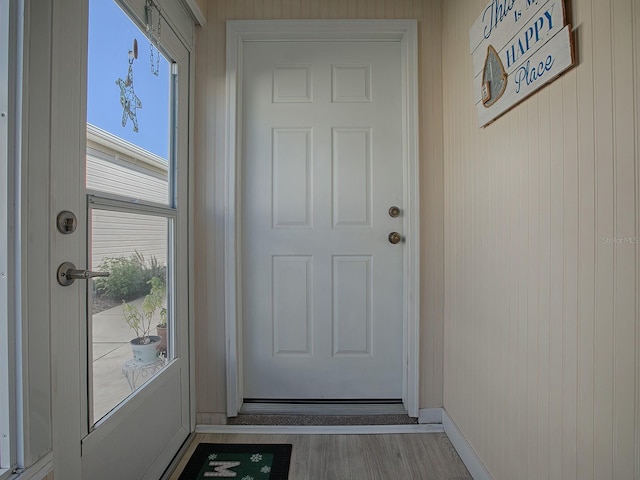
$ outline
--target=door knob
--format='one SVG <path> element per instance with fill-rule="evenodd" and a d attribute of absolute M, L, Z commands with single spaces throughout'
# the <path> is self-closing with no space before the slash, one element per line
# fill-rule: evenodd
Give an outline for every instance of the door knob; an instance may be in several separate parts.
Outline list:
<path fill-rule="evenodd" d="M 57 276 L 58 283 L 63 286 L 68 286 L 74 283 L 75 279 L 87 279 L 97 277 L 107 277 L 111 274 L 108 272 L 99 272 L 84 270 L 78 270 L 72 262 L 64 262 L 58 267 Z"/>
<path fill-rule="evenodd" d="M 389 208 L 388 213 L 391 218 L 396 218 L 400 216 L 400 208 L 396 206 L 393 206 Z"/>
<path fill-rule="evenodd" d="M 400 233 L 396 232 L 391 232 L 388 237 L 389 242 L 393 244 L 398 244 L 402 239 L 402 237 Z"/>

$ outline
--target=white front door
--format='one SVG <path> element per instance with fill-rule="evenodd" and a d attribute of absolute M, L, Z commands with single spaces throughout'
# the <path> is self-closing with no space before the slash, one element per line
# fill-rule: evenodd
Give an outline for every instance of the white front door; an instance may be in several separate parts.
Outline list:
<path fill-rule="evenodd" d="M 401 399 L 403 395 L 403 199 L 403 82 L 400 41 L 258 41 L 246 43 L 243 50 L 241 180 L 242 347 L 244 354 L 244 399 Z M 401 236 L 399 240 L 389 237 L 395 231 Z"/>
<path fill-rule="evenodd" d="M 160 20 L 162 35 L 151 53 L 144 26 L 145 0 L 77 0 L 53 4 L 52 65 L 51 93 L 51 196 L 52 265 L 54 274 L 51 296 L 54 391 L 54 476 L 71 480 L 90 479 L 157 480 L 162 474 L 191 431 L 189 392 L 188 225 L 188 160 L 189 50 L 169 25 L 166 9 L 159 20 L 158 0 L 152 3 L 155 30 Z M 123 301 L 134 307 L 152 329 L 143 336 L 154 335 L 164 308 L 168 330 L 166 347 L 152 343 L 150 360 L 135 359 L 129 341 L 139 336 L 127 323 Z M 65 262 L 72 262 L 77 270 L 109 271 L 111 277 L 91 280 L 79 279 L 68 285 L 69 267 L 58 269 Z M 144 300 L 154 284 L 159 302 L 153 316 Z M 58 214 L 68 209 L 78 220 L 55 227 Z M 149 74 L 151 68 L 159 69 L 158 75 Z M 32 100 L 39 98 L 32 89 Z"/>

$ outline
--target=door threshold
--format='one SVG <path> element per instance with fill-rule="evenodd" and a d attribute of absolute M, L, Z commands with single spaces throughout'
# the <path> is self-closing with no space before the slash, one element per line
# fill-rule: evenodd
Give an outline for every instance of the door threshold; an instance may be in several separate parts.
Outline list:
<path fill-rule="evenodd" d="M 318 402 L 313 402 L 309 403 L 305 402 L 294 402 L 290 403 L 286 402 L 253 402 L 249 403 L 245 402 L 238 413 L 248 415 L 301 415 L 322 416 L 326 415 L 345 416 L 399 415 L 408 415 L 403 403 L 355 403 L 351 402 L 341 403 L 332 402 L 328 403 Z"/>
<path fill-rule="evenodd" d="M 200 425 L 196 426 L 196 433 L 203 434 L 231 434 L 282 435 L 359 435 L 386 434 L 423 434 L 440 433 L 444 432 L 442 424 L 410 424 L 408 425 L 343 425 L 323 426 L 261 425 Z"/>

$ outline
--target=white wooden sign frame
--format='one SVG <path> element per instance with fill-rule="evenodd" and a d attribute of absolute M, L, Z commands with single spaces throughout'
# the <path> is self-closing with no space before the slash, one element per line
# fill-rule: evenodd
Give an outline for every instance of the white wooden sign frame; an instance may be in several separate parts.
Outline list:
<path fill-rule="evenodd" d="M 567 24 L 564 0 L 491 0 L 469 31 L 470 47 L 473 63 L 473 77 L 474 100 L 477 106 L 479 127 L 485 126 L 552 81 L 575 64 L 574 44 L 571 26 Z"/>

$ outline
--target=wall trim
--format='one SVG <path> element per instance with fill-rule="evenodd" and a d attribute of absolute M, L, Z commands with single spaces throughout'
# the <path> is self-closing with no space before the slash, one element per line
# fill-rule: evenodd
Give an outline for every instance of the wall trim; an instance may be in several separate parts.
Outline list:
<path fill-rule="evenodd" d="M 418 423 L 421 424 L 442 424 L 442 420 L 443 408 L 427 408 L 419 410 Z"/>
<path fill-rule="evenodd" d="M 227 415 L 224 413 L 198 412 L 195 415 L 195 423 L 193 428 L 195 429 L 197 425 L 225 425 L 227 422 Z"/>
<path fill-rule="evenodd" d="M 419 410 L 418 425 L 373 425 L 339 426 L 305 426 L 237 425 L 204 425 L 200 424 L 196 426 L 195 433 L 204 434 L 293 434 L 328 435 L 355 434 L 396 434 L 445 433 L 474 480 L 494 480 L 482 461 L 444 408 L 428 408 Z"/>
<path fill-rule="evenodd" d="M 442 424 L 445 432 L 458 454 L 469 471 L 474 480 L 494 480 L 477 454 L 454 422 L 447 413 L 445 409 L 442 409 Z"/>
<path fill-rule="evenodd" d="M 49 452 L 35 463 L 14 476 L 8 476 L 9 480 L 42 480 L 46 478 L 48 474 L 53 471 L 53 453 Z"/>
<path fill-rule="evenodd" d="M 407 424 L 402 425 L 342 425 L 320 426 L 293 426 L 287 425 L 283 426 L 273 425 L 197 425 L 195 433 L 202 434 L 267 434 L 271 435 L 278 434 L 341 435 L 351 434 L 355 435 L 374 434 L 413 434 L 436 433 L 443 433 L 444 429 L 441 425 L 433 424 L 429 425 Z"/>
<path fill-rule="evenodd" d="M 242 138 L 241 112 L 242 93 L 241 84 L 244 41 L 286 40 L 290 41 L 313 40 L 319 41 L 328 40 L 382 40 L 401 42 L 403 95 L 403 125 L 404 199 L 403 231 L 406 241 L 403 263 L 404 274 L 403 349 L 403 384 L 402 399 L 409 416 L 419 416 L 419 393 L 420 251 L 418 97 L 418 49 L 417 20 L 294 20 L 242 21 L 227 21 L 225 169 L 225 202 L 224 215 L 225 237 L 224 266 L 227 403 L 227 416 L 236 416 L 242 405 L 243 398 L 242 385 L 241 302 L 239 257 L 240 243 L 238 200 L 239 182 L 237 158 L 241 155 L 238 138 Z"/>
<path fill-rule="evenodd" d="M 206 17 L 197 3 L 196 0 L 182 0 L 187 10 L 191 15 L 195 21 L 199 26 L 204 26 L 206 23 Z"/>

